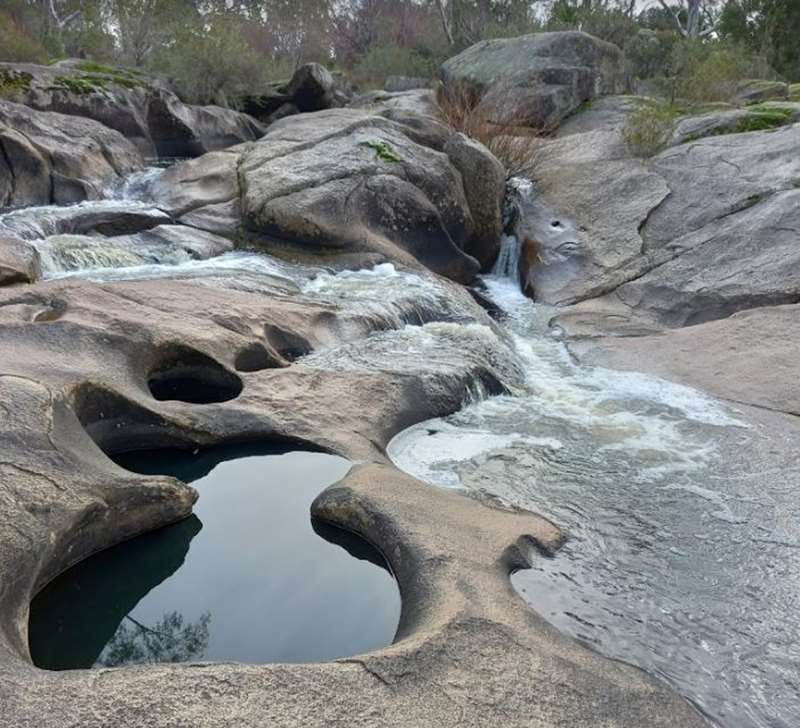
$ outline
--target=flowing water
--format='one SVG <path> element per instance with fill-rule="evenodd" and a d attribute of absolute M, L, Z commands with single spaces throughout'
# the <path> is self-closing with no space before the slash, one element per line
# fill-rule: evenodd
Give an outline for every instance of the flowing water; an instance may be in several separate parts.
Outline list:
<path fill-rule="evenodd" d="M 796 616 L 800 601 L 800 497 L 798 490 L 797 435 L 780 449 L 775 433 L 745 422 L 744 415 L 694 390 L 645 375 L 577 366 L 563 345 L 547 331 L 551 312 L 523 297 L 515 280 L 496 274 L 484 280 L 490 296 L 505 313 L 505 322 L 526 375 L 524 391 L 471 404 L 452 416 L 424 422 L 401 433 L 391 443 L 388 452 L 399 468 L 440 487 L 483 491 L 551 518 L 568 532 L 568 542 L 554 558 L 534 557 L 534 567 L 512 575 L 513 585 L 529 604 L 563 631 L 606 655 L 629 661 L 670 682 L 716 724 L 733 728 L 795 728 L 800 725 L 800 626 Z M 514 241 L 508 239 L 497 268 L 505 272 L 516 272 Z M 774 453 L 770 472 L 765 472 L 760 453 Z"/>
<path fill-rule="evenodd" d="M 508 503 L 542 513 L 560 525 L 570 538 L 555 558 L 535 557 L 533 568 L 511 575 L 515 587 L 530 605 L 566 633 L 605 654 L 634 663 L 671 683 L 716 724 L 730 728 L 797 728 L 800 724 L 800 516 L 798 435 L 749 413 L 739 412 L 692 389 L 645 375 L 578 366 L 547 325 L 553 312 L 524 298 L 515 279 L 520 245 L 506 236 L 495 273 L 485 279 L 487 292 L 504 315 L 501 328 L 470 316 L 465 292 L 431 275 L 401 272 L 386 263 L 367 271 L 333 272 L 239 251 L 201 259 L 171 247 L 144 249 L 103 236 L 71 246 L 73 219 L 97 219 L 122 204 L 130 214 L 157 221 L 160 211 L 142 196 L 159 169 L 132 176 L 103 200 L 69 208 L 34 208 L 0 215 L 0 226 L 32 242 L 42 253 L 45 277 L 78 277 L 102 282 L 154 278 L 190 278 L 198 284 L 308 299 L 338 309 L 336 340 L 303 358 L 307 367 L 408 372 L 442 381 L 467 373 L 482 380 L 465 390 L 465 407 L 451 416 L 422 423 L 396 436 L 388 451 L 398 466 L 438 487 L 486 491 Z M 215 606 L 207 624 L 204 611 L 174 602 L 170 574 L 193 573 L 180 563 L 201 551 L 201 537 L 212 536 L 214 521 L 193 519 L 148 537 L 171 557 L 155 568 L 147 544 L 134 554 L 131 583 L 112 615 L 80 606 L 63 614 L 96 614 L 105 636 L 96 631 L 80 664 L 115 660 L 104 647 L 122 624 L 125 647 L 138 632 L 137 622 L 179 632 L 195 647 L 201 642 L 206 659 L 321 659 L 389 643 L 396 616 L 384 619 L 381 636 L 312 655 L 273 645 L 257 654 L 218 651 L 213 642 L 224 608 Z M 57 668 L 75 646 L 74 636 L 57 625 L 61 610 L 55 607 L 40 645 L 67 651 L 44 658 Z M 294 575 L 294 588 L 322 583 L 307 561 Z M 88 579 L 102 593 L 113 595 L 121 584 L 100 580 L 90 568 Z M 126 607 L 147 604 L 150 592 L 170 596 L 142 615 Z M 208 490 L 197 507 L 210 506 L 214 496 Z M 92 633 L 92 624 L 79 624 L 77 634 Z M 216 559 L 214 547 L 203 558 Z"/>
<path fill-rule="evenodd" d="M 161 451 L 129 454 L 118 461 L 135 472 L 175 475 L 198 489 L 200 496 L 191 518 L 111 548 L 76 565 L 47 586 L 31 604 L 30 639 L 32 659 L 43 669 L 67 669 L 192 660 L 232 660 L 248 662 L 300 662 L 328 660 L 364 652 L 391 644 L 399 621 L 400 603 L 398 588 L 381 554 L 358 537 L 309 518 L 309 506 L 318 493 L 345 474 L 351 464 L 342 458 L 322 453 L 283 450 L 268 446 L 228 446 L 197 453 Z"/>

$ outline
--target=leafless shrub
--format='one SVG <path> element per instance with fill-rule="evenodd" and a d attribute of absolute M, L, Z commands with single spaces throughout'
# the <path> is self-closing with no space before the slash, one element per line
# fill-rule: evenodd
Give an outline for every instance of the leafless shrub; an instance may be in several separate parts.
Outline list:
<path fill-rule="evenodd" d="M 508 86 L 496 86 L 484 94 L 478 94 L 466 84 L 445 89 L 442 85 L 437 90 L 437 102 L 441 117 L 450 127 L 483 144 L 503 163 L 509 176 L 532 177 L 542 146 L 542 139 L 551 130 L 531 124 L 535 115 L 525 102 L 520 100 L 521 96 L 530 98 L 530 94 L 521 94 L 519 88 Z"/>

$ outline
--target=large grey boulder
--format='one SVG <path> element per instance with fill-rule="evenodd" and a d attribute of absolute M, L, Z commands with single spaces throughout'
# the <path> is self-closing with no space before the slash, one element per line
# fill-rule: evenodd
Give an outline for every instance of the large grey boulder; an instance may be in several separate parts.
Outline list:
<path fill-rule="evenodd" d="M 413 266 L 422 265 L 458 281 L 468 281 L 497 254 L 502 224 L 500 212 L 505 176 L 499 163 L 483 146 L 454 135 L 435 119 L 410 114 L 395 120 L 360 109 L 335 109 L 289 117 L 275 123 L 261 140 L 173 166 L 152 182 L 147 193 L 154 204 L 180 221 L 218 234 L 237 235 L 262 246 L 283 243 L 314 253 L 378 253 L 385 258 Z"/>
<path fill-rule="evenodd" d="M 6 101 L 0 102 L 0 207 L 49 204 L 65 204 L 101 197 L 104 187 L 143 167 L 143 159 L 135 147 L 120 133 L 92 120 L 55 113 L 34 111 L 28 107 Z"/>
<path fill-rule="evenodd" d="M 50 66 L 31 64 L 0 63 L 0 82 L 6 98 L 41 111 L 52 111 L 92 119 L 120 132 L 146 156 L 194 156 L 233 144 L 258 138 L 264 132 L 258 122 L 245 114 L 219 107 L 184 104 L 163 82 L 140 72 L 69 60 Z"/>
<path fill-rule="evenodd" d="M 491 226 L 483 208 L 470 208 L 462 176 L 446 154 L 412 141 L 401 124 L 351 108 L 291 117 L 275 124 L 261 142 L 245 150 L 239 169 L 242 186 L 242 213 L 245 229 L 316 247 L 380 252 L 392 258 L 415 260 L 440 273 L 459 281 L 469 281 L 480 267 L 471 253 L 484 244 L 485 228 Z"/>
<path fill-rule="evenodd" d="M 779 81 L 757 80 L 748 80 L 740 83 L 737 89 L 735 99 L 737 103 L 750 104 L 771 100 L 789 100 L 789 84 Z"/>
<path fill-rule="evenodd" d="M 497 107 L 514 105 L 518 119 L 533 127 L 554 127 L 583 103 L 605 94 L 623 93 L 627 85 L 623 54 L 619 48 L 585 33 L 574 31 L 531 34 L 513 38 L 481 41 L 445 62 L 439 71 L 445 93 L 482 96 L 488 93 L 496 94 Z"/>
<path fill-rule="evenodd" d="M 567 332 L 585 336 L 592 328 L 632 333 L 708 320 L 754 305 L 787 302 L 796 294 L 792 241 L 796 224 L 791 210 L 800 173 L 800 161 L 794 151 L 800 143 L 800 124 L 789 125 L 774 130 L 734 134 L 717 134 L 672 147 L 650 160 L 633 159 L 619 133 L 632 106 L 627 99 L 606 98 L 569 120 L 554 138 L 543 143 L 535 171 L 533 203 L 526 206 L 517 227 L 521 238 L 533 240 L 544 255 L 537 256 L 523 276 L 536 300 L 558 305 L 578 305 L 557 317 Z M 758 261 L 756 272 L 737 261 Z M 547 255 L 555 247 L 561 255 Z"/>

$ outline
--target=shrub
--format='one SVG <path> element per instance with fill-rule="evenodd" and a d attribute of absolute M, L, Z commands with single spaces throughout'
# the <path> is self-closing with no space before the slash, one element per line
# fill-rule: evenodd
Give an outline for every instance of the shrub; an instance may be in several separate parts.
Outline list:
<path fill-rule="evenodd" d="M 672 52 L 670 66 L 671 73 L 665 84 L 668 98 L 672 102 L 679 98 L 696 103 L 700 102 L 731 101 L 736 95 L 740 82 L 747 79 L 766 79 L 775 77 L 762 57 L 750 53 L 741 47 L 733 44 L 722 42 L 704 42 L 696 40 L 684 40 L 676 43 Z"/>
<path fill-rule="evenodd" d="M 605 7 L 599 4 L 576 4 L 568 0 L 555 0 L 552 5 L 550 16 L 547 23 L 546 30 L 564 30 L 579 29 L 604 40 L 615 44 L 622 48 L 627 44 L 628 40 L 637 34 L 639 26 L 635 20 L 620 10 L 615 8 Z"/>
<path fill-rule="evenodd" d="M 243 38 L 238 24 L 221 15 L 207 20 L 207 26 L 190 24 L 177 31 L 169 44 L 160 50 L 150 62 L 152 68 L 169 76 L 179 96 L 186 102 L 227 105 L 237 105 L 243 96 L 257 91 L 265 81 L 267 68 L 263 58 L 253 50 Z"/>
<path fill-rule="evenodd" d="M 623 129 L 623 138 L 633 154 L 642 157 L 649 157 L 658 153 L 668 144 L 674 128 L 677 112 L 674 106 L 664 102 L 647 100 L 642 102 L 636 110 L 629 116 Z"/>
<path fill-rule="evenodd" d="M 642 29 L 626 43 L 624 50 L 629 69 L 633 76 L 640 79 L 646 79 L 669 76 L 670 71 L 670 59 L 673 47 L 678 39 L 675 33 L 670 31 Z"/>
<path fill-rule="evenodd" d="M 48 55 L 43 45 L 33 38 L 10 16 L 0 10 L 0 61 L 26 62 L 43 64 L 47 62 Z"/>
<path fill-rule="evenodd" d="M 483 95 L 476 94 L 466 85 L 445 90 L 441 85 L 437 91 L 437 102 L 441 117 L 452 129 L 480 142 L 490 150 L 505 167 L 509 176 L 532 177 L 541 147 L 541 138 L 548 130 L 532 128 L 529 124 L 529 116 L 519 104 L 517 91 L 512 87 L 496 87 Z"/>
<path fill-rule="evenodd" d="M 363 57 L 354 67 L 352 73 L 357 83 L 368 88 L 381 88 L 387 77 L 392 75 L 425 78 L 432 78 L 442 60 L 419 50 L 403 47 L 390 43 L 371 46 Z"/>

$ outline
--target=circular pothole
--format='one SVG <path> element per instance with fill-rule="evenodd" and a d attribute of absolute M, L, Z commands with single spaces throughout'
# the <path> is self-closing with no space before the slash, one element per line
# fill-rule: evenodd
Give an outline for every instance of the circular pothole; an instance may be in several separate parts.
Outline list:
<path fill-rule="evenodd" d="M 32 660 L 41 668 L 56 670 L 162 662 L 229 660 L 254 663 L 323 661 L 360 653 L 391 644 L 401 615 L 399 589 L 382 555 L 362 539 L 329 525 L 311 522 L 308 507 L 321 490 L 342 477 L 351 466 L 347 460 L 329 454 L 253 445 L 219 447 L 195 455 L 171 450 L 130 453 L 118 462 L 137 473 L 173 475 L 194 484 L 200 494 L 193 517 L 100 552 L 65 572 L 42 590 L 31 603 L 29 635 Z"/>
<path fill-rule="evenodd" d="M 148 386 L 153 397 L 161 401 L 176 400 L 196 404 L 204 404 L 228 401 L 235 398 L 241 393 L 243 386 L 240 378 L 210 357 L 198 351 L 184 347 L 175 347 L 166 351 L 148 374 Z"/>

